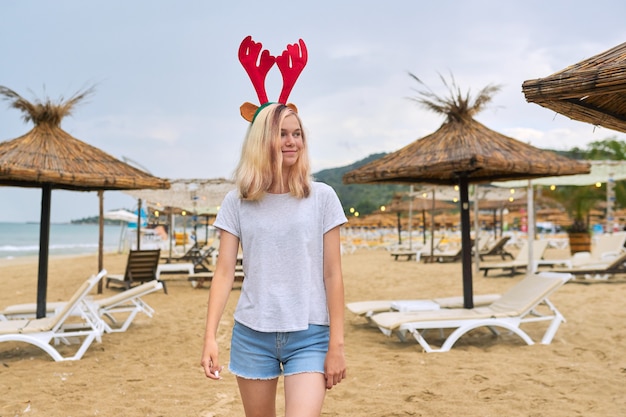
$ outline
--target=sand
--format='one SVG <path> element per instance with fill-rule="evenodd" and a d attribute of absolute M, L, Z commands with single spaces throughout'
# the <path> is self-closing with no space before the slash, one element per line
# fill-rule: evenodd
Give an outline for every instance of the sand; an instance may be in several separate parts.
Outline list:
<path fill-rule="evenodd" d="M 550 298 L 567 319 L 550 345 L 526 345 L 514 335 L 493 336 L 487 329 L 476 330 L 463 338 L 447 353 L 424 353 L 417 343 L 386 336 L 346 310 L 346 351 L 348 363 L 348 379 L 327 393 L 323 416 L 623 416 L 626 409 L 626 283 L 584 285 L 569 283 Z M 207 381 L 199 365 L 208 289 L 193 289 L 182 276 L 168 276 L 168 295 L 156 292 L 144 298 L 156 311 L 155 317 L 138 316 L 126 333 L 104 334 L 101 343 L 94 343 L 80 361 L 55 362 L 44 352 L 28 344 L 0 343 L 0 417 L 29 416 L 222 416 L 231 417 L 243 415 L 235 378 L 225 370 L 220 382 Z M 425 298 L 461 294 L 461 263 L 429 264 L 393 260 L 386 251 L 361 249 L 342 258 L 347 302 L 372 299 Z M 36 298 L 37 259 L 17 259 L 0 262 L 1 286 L 0 307 L 16 303 L 33 302 Z M 95 255 L 71 258 L 55 258 L 50 261 L 48 301 L 66 300 L 86 277 L 95 272 L 97 264 Z M 502 292 L 524 277 L 485 277 L 474 274 L 474 293 Z M 223 361 L 227 362 L 230 328 L 239 290 L 233 290 L 220 329 L 220 339 Z M 110 254 L 105 257 L 105 268 L 112 272 L 123 272 L 126 255 Z M 545 325 L 534 324 L 526 328 L 532 337 L 540 339 Z M 278 408 L 281 416 L 283 396 L 279 393 Z M 105 288 L 104 295 L 114 294 L 113 290 Z"/>

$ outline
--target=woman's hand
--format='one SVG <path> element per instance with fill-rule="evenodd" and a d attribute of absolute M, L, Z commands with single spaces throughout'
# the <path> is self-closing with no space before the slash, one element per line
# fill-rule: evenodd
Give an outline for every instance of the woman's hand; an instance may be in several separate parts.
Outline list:
<path fill-rule="evenodd" d="M 220 374 L 223 368 L 219 363 L 218 347 L 216 341 L 206 341 L 205 344 L 201 361 L 201 365 L 203 368 L 206 376 L 211 379 L 216 380 L 221 379 Z"/>
<path fill-rule="evenodd" d="M 345 356 L 342 347 L 335 347 L 328 350 L 325 361 L 325 370 L 326 388 L 330 389 L 347 377 Z"/>

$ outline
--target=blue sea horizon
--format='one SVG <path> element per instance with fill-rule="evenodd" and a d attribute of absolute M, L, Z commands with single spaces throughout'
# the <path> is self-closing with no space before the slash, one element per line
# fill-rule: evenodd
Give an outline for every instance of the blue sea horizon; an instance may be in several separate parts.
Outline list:
<path fill-rule="evenodd" d="M 73 255 L 94 254 L 98 253 L 99 225 L 93 224 L 51 223 L 50 228 L 50 235 L 49 252 L 50 256 L 61 255 Z M 39 255 L 40 222 L 0 222 L 0 259 L 10 259 L 19 257 L 34 256 Z M 118 250 L 122 225 L 104 225 L 103 248 L 104 252 L 113 252 Z"/>

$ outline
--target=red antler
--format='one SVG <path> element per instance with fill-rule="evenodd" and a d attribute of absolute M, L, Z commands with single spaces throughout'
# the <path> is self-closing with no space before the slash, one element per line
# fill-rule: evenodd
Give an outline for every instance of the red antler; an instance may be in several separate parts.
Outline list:
<path fill-rule="evenodd" d="M 242 42 L 239 49 L 239 60 L 249 76 L 257 93 L 261 105 L 268 102 L 267 94 L 265 88 L 265 81 L 267 74 L 277 59 L 270 54 L 268 50 L 262 50 L 259 60 L 259 54 L 262 48 L 262 44 L 253 41 L 251 36 L 247 36 Z M 257 66 L 257 59 L 259 63 Z"/>
<path fill-rule="evenodd" d="M 287 45 L 287 49 L 279 56 L 275 58 L 276 63 L 279 68 L 283 78 L 283 87 L 278 102 L 281 103 L 286 104 L 289 95 L 297 79 L 307 63 L 308 56 L 306 46 L 303 40 L 299 39 L 299 44 Z"/>

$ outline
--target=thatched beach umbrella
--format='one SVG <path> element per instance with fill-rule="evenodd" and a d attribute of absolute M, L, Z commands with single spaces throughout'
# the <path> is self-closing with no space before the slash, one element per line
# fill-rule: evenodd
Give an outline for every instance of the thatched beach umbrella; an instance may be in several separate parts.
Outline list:
<path fill-rule="evenodd" d="M 597 125 L 626 133 L 626 42 L 611 49 L 573 65 L 553 74 L 543 78 L 528 80 L 523 83 L 522 89 L 527 101 L 535 103 L 564 115 L 572 119 Z"/>
<path fill-rule="evenodd" d="M 188 212 L 207 213 L 215 213 L 218 206 L 220 206 L 227 193 L 235 188 L 235 184 L 232 180 L 221 178 L 213 178 L 211 179 L 199 178 L 193 179 L 169 179 L 170 187 L 166 190 L 149 189 L 124 191 L 126 194 L 158 207 L 174 207 L 187 210 Z"/>
<path fill-rule="evenodd" d="M 195 216 L 204 215 L 216 215 L 219 207 L 228 192 L 236 188 L 234 181 L 222 178 L 207 179 L 197 178 L 195 179 L 169 179 L 170 187 L 166 190 L 151 189 L 133 190 L 124 191 L 125 193 L 135 198 L 145 202 L 152 207 L 158 207 L 162 210 L 174 208 L 185 210 Z M 170 213 L 168 222 L 170 226 L 169 241 L 169 257 L 172 258 L 173 234 L 173 218 L 170 209 Z M 194 221 L 194 227 L 197 227 L 197 221 Z"/>
<path fill-rule="evenodd" d="M 450 98 L 441 98 L 429 90 L 418 90 L 417 102 L 432 111 L 445 115 L 447 119 L 436 132 L 414 142 L 399 150 L 345 174 L 343 178 L 344 183 L 428 183 L 459 186 L 461 219 L 464 307 L 473 308 L 469 198 L 468 183 L 483 183 L 505 179 L 528 179 L 546 176 L 568 175 L 589 172 L 589 165 L 563 157 L 553 152 L 539 149 L 489 129 L 472 118 L 492 99 L 493 94 L 500 89 L 496 86 L 486 86 L 472 102 L 469 94 L 463 96 L 453 80 L 450 86 L 442 79 L 450 93 Z M 417 81 L 422 84 L 418 78 L 410 74 Z"/>
<path fill-rule="evenodd" d="M 34 128 L 21 137 L 0 143 L 0 185 L 38 188 L 42 188 L 37 306 L 37 317 L 45 317 L 48 267 L 48 256 L 50 221 L 51 193 L 52 189 L 62 189 L 76 191 L 95 191 L 152 188 L 169 188 L 169 183 L 165 180 L 155 177 L 133 167 L 92 146 L 73 137 L 61 129 L 60 124 L 63 118 L 70 114 L 76 104 L 92 93 L 94 89 L 88 89 L 75 95 L 68 99 L 54 103 L 49 100 L 29 102 L 8 88 L 0 86 L 0 95 L 10 102 L 10 106 L 23 112 L 24 121 L 34 123 Z M 102 203 L 99 210 L 102 219 Z"/>
<path fill-rule="evenodd" d="M 435 212 L 439 210 L 452 210 L 456 208 L 457 204 L 438 198 L 435 189 L 417 191 L 413 190 L 405 194 L 404 198 L 394 198 L 387 208 L 391 212 L 395 212 L 399 215 L 404 212 L 408 213 L 409 222 L 408 226 L 409 236 L 409 248 L 412 249 L 412 237 L 411 239 L 412 225 L 411 221 L 414 212 L 421 212 L 423 227 L 422 231 L 423 243 L 426 244 L 426 212 L 430 210 L 431 216 L 431 254 L 433 253 L 434 247 L 435 221 Z M 397 231 L 400 235 L 400 230 Z"/>

